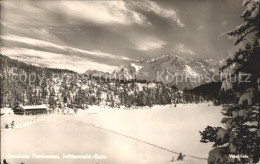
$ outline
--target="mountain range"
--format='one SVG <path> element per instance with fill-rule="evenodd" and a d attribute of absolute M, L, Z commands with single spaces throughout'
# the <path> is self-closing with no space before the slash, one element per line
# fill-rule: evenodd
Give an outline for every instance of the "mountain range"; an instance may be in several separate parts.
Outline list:
<path fill-rule="evenodd" d="M 140 60 L 126 65 L 122 65 L 115 69 L 112 73 L 102 72 L 103 71 L 90 70 L 86 71 L 86 74 L 94 76 L 105 76 L 116 77 L 116 78 L 129 80 L 136 79 L 144 79 L 148 81 L 157 81 L 177 86 L 180 89 L 189 88 L 187 89 L 193 88 L 202 84 L 210 82 L 214 74 L 218 74 L 220 68 L 223 64 L 225 60 L 223 59 L 204 59 L 192 57 L 181 57 L 177 55 L 166 55 L 146 60 Z"/>

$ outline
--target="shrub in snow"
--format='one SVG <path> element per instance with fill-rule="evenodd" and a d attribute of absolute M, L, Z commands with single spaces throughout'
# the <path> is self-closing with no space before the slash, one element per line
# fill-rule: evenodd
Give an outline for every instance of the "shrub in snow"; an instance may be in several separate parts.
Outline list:
<path fill-rule="evenodd" d="M 11 128 L 14 128 L 15 124 L 15 122 L 13 120 L 11 123 Z"/>
<path fill-rule="evenodd" d="M 177 158 L 177 161 L 182 161 L 184 159 L 185 155 L 181 153 L 180 153 Z"/>
<path fill-rule="evenodd" d="M 171 162 L 174 162 L 175 161 L 175 157 L 172 157 Z"/>

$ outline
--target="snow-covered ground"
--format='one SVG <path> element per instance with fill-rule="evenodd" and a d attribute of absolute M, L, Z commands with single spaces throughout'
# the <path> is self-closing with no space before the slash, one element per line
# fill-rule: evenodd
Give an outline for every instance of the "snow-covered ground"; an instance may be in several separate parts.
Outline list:
<path fill-rule="evenodd" d="M 220 126 L 221 114 L 221 107 L 209 106 L 207 102 L 200 104 L 180 104 L 175 107 L 169 105 L 163 106 L 154 106 L 153 108 L 133 109 L 128 110 L 116 109 L 111 109 L 104 107 L 91 106 L 88 110 L 81 110 L 75 115 L 54 115 L 29 126 L 2 131 L 1 158 L 6 160 L 12 164 L 24 162 L 25 164 L 36 163 L 34 164 L 43 163 L 53 164 L 60 163 L 64 164 L 73 163 L 94 163 L 120 163 L 130 163 L 147 163 L 151 164 L 170 163 L 172 157 L 177 158 L 178 154 L 174 154 L 181 152 L 186 155 L 185 160 L 173 163 L 195 163 L 202 164 L 208 162 L 203 159 L 193 158 L 192 156 L 207 158 L 209 150 L 211 149 L 211 144 L 200 143 L 200 136 L 199 131 L 201 131 L 208 125 Z M 76 155 L 86 155 L 84 159 L 64 159 L 63 156 L 67 154 Z M 55 155 L 61 159 L 50 159 L 50 156 L 46 159 L 36 159 L 33 153 L 47 157 L 48 155 Z M 20 155 L 30 155 L 29 159 L 14 158 Z M 1 119 L 8 117 L 8 115 L 2 115 Z M 34 117 L 32 116 L 14 116 L 17 117 Z"/>

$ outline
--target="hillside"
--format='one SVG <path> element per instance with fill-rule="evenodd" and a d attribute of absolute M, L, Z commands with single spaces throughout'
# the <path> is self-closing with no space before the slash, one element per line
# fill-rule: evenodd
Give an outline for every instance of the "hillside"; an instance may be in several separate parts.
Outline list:
<path fill-rule="evenodd" d="M 179 91 L 176 87 L 159 82 L 150 82 L 146 80 L 127 80 L 129 81 L 111 80 L 84 74 L 79 74 L 73 71 L 38 67 L 14 60 L 2 55 L 1 58 L 1 71 L 2 83 L 1 87 L 2 105 L 3 107 L 7 106 L 12 107 L 18 103 L 26 105 L 41 104 L 49 104 L 51 108 L 67 106 L 70 107 L 85 108 L 89 105 L 102 105 L 114 107 L 118 107 L 123 106 L 127 107 L 138 106 L 152 106 L 155 104 L 166 104 L 197 101 L 200 99 L 193 95 Z"/>

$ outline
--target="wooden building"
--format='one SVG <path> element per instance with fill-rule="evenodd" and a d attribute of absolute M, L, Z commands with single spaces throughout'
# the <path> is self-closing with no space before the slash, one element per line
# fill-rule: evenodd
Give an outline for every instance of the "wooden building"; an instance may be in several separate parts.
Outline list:
<path fill-rule="evenodd" d="M 50 113 L 50 112 L 49 108 L 45 105 L 40 105 L 26 106 L 18 105 L 14 107 L 13 110 L 14 114 L 21 115 L 33 115 L 42 114 L 46 114 Z"/>

